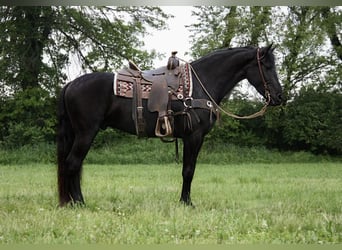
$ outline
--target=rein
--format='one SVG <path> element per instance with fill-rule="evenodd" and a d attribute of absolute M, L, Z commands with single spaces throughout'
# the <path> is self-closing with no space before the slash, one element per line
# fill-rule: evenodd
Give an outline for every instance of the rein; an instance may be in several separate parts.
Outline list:
<path fill-rule="evenodd" d="M 211 101 L 217 108 L 219 110 L 223 113 L 233 118 L 240 119 L 251 119 L 262 116 L 264 115 L 266 111 L 271 99 L 270 97 L 270 93 L 267 85 L 267 81 L 265 79 L 261 65 L 261 60 L 262 60 L 264 56 L 260 57 L 260 48 L 258 48 L 257 51 L 257 59 L 259 71 L 264 87 L 265 91 L 266 101 L 263 107 L 257 112 L 250 115 L 244 116 L 240 116 L 233 113 L 229 111 L 225 110 L 216 103 L 216 102 L 205 87 L 201 80 L 200 79 L 197 73 L 191 65 L 191 64 L 186 61 L 182 59 L 177 57 L 180 60 L 188 64 L 202 88 Z"/>

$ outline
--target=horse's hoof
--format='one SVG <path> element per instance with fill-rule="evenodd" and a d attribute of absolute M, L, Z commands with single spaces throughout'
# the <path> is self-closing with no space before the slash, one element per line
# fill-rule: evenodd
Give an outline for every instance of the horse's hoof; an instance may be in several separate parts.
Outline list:
<path fill-rule="evenodd" d="M 188 201 L 180 200 L 180 203 L 185 206 L 193 208 L 195 208 L 195 206 L 191 201 L 191 200 Z"/>
<path fill-rule="evenodd" d="M 74 201 L 70 202 L 70 206 L 74 208 L 82 208 L 86 206 L 83 200 L 81 201 Z"/>
<path fill-rule="evenodd" d="M 70 201 L 68 202 L 63 202 L 59 203 L 58 207 L 61 208 L 82 208 L 86 206 L 84 202 L 85 201 Z"/>

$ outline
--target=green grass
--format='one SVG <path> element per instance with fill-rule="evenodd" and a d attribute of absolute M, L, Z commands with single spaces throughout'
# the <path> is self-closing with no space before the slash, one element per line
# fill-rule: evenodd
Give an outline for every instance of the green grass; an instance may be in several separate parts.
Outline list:
<path fill-rule="evenodd" d="M 88 164 L 84 165 L 83 190 L 87 205 L 83 207 L 57 208 L 57 202 L 55 168 L 53 164 L 22 164 L 0 165 L 0 243 L 110 243 L 145 244 L 149 243 L 194 244 L 276 243 L 342 243 L 342 178 L 341 163 L 331 163 L 231 164 L 199 164 L 193 181 L 192 198 L 196 208 L 186 207 L 178 203 L 181 186 L 181 166 L 176 164 L 134 165 L 104 165 Z"/>
<path fill-rule="evenodd" d="M 125 138 L 118 138 L 117 142 L 105 143 L 100 144 L 95 142 L 86 158 L 86 163 L 91 164 L 157 164 L 171 164 L 175 163 L 175 147 L 174 143 L 163 143 L 158 139 L 136 139 L 136 137 L 129 137 Z M 236 146 L 231 144 L 215 143 L 209 141 L 204 143 L 199 156 L 199 162 L 207 164 L 230 164 L 253 163 L 298 163 L 337 162 L 341 162 L 341 156 L 315 155 L 309 152 L 283 152 L 276 150 L 271 150 L 262 146 L 242 147 Z M 19 165 L 33 164 L 37 163 L 54 164 L 56 160 L 56 144 L 27 145 L 19 148 L 13 149 L 0 148 L 0 165 L 7 165 L 14 164 Z M 180 161 L 182 158 L 182 143 L 179 139 L 179 145 Z"/>

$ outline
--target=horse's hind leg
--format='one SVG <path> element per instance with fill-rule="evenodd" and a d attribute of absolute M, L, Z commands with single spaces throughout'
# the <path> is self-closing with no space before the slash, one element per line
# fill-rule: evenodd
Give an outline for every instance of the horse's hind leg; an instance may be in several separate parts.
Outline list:
<path fill-rule="evenodd" d="M 82 163 L 88 152 L 92 142 L 98 130 L 90 132 L 82 133 L 77 133 L 72 147 L 70 152 L 66 160 L 66 166 L 64 174 L 65 182 L 65 187 L 69 195 L 70 200 L 66 202 L 72 201 L 71 202 L 76 204 L 78 203 L 83 205 L 84 201 L 81 189 L 81 181 Z"/>

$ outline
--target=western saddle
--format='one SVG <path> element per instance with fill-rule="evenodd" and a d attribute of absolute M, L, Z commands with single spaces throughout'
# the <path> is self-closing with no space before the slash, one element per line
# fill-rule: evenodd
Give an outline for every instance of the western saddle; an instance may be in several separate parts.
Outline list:
<path fill-rule="evenodd" d="M 136 133 L 140 137 L 145 135 L 145 120 L 143 116 L 143 110 L 142 99 L 148 99 L 147 106 L 149 112 L 158 112 L 158 116 L 155 131 L 155 135 L 161 138 L 173 136 L 173 118 L 174 114 L 171 108 L 171 100 L 178 100 L 183 101 L 185 108 L 193 108 L 193 103 L 197 103 L 195 108 L 204 108 L 216 112 L 211 102 L 203 99 L 199 100 L 192 100 L 192 83 L 191 70 L 189 64 L 184 64 L 180 65 L 179 60 L 176 56 L 176 52 L 172 52 L 171 57 L 169 57 L 167 65 L 156 69 L 145 71 L 140 70 L 132 61 L 129 61 L 129 67 L 120 70 L 115 74 L 114 83 L 114 94 L 121 97 L 132 98 L 132 118 L 135 123 Z"/>

